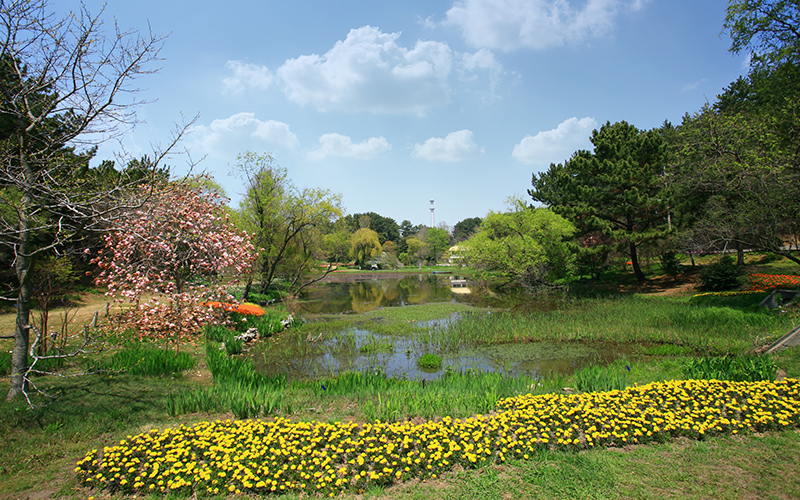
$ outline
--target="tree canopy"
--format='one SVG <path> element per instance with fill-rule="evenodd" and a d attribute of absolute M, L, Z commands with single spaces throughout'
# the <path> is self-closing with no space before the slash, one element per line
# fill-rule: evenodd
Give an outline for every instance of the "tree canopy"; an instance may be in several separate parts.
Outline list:
<path fill-rule="evenodd" d="M 627 247 L 635 274 L 639 282 L 646 279 L 640 267 L 637 250 L 641 244 L 663 237 L 668 231 L 669 197 L 665 182 L 666 152 L 664 140 L 657 131 L 642 131 L 623 121 L 613 124 L 607 123 L 592 133 L 593 153 L 585 150 L 576 152 L 571 159 L 562 164 L 552 164 L 547 172 L 532 177 L 533 188 L 528 191 L 533 200 L 543 203 L 575 224 L 583 234 L 600 230 L 613 241 Z"/>
<path fill-rule="evenodd" d="M 545 285 L 552 285 L 555 281 L 567 277 L 573 271 L 574 253 L 570 240 L 575 229 L 571 223 L 551 210 L 542 208 L 520 208 L 516 210 L 504 213 L 491 212 L 485 217 L 476 234 L 461 244 L 466 262 L 480 269 L 499 272 L 529 288 L 535 288 Z"/>

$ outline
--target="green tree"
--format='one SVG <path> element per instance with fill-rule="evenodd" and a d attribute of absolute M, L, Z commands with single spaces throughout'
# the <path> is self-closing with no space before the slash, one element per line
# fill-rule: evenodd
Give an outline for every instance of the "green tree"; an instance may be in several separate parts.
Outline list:
<path fill-rule="evenodd" d="M 351 246 L 350 255 L 357 266 L 363 266 L 366 262 L 380 254 L 382 248 L 379 240 L 378 233 L 368 228 L 361 228 L 354 233 L 351 238 Z"/>
<path fill-rule="evenodd" d="M 739 53 L 746 50 L 750 51 L 753 65 L 760 68 L 779 66 L 786 63 L 800 63 L 800 3 L 796 0 L 731 0 L 726 10 L 726 16 L 723 27 L 730 32 L 732 42 L 730 52 Z"/>
<path fill-rule="evenodd" d="M 254 272 L 246 282 L 243 299 L 249 294 L 255 273 L 260 276 L 260 293 L 267 293 L 277 278 L 288 280 L 291 289 L 308 285 L 302 282 L 315 263 L 322 258 L 322 235 L 320 228 L 342 216 L 341 196 L 325 189 L 298 189 L 289 180 L 287 170 L 277 164 L 271 155 L 247 152 L 238 155 L 236 169 L 246 182 L 247 190 L 239 208 L 241 222 L 246 230 L 254 235 L 254 241 L 258 254 Z"/>
<path fill-rule="evenodd" d="M 600 230 L 614 242 L 627 247 L 635 274 L 639 282 L 646 281 L 638 260 L 638 249 L 644 243 L 664 237 L 668 232 L 668 192 L 665 186 L 665 168 L 666 152 L 664 140 L 657 131 L 641 131 L 624 121 L 613 124 L 607 123 L 592 133 L 593 152 L 579 151 L 563 164 L 551 164 L 549 170 L 532 179 L 533 189 L 527 190 L 533 200 L 543 203 L 576 224 L 582 234 Z"/>
<path fill-rule="evenodd" d="M 516 210 L 504 213 L 491 212 L 486 216 L 476 234 L 461 244 L 466 261 L 474 267 L 485 270 L 498 272 L 526 287 L 532 289 L 545 285 L 552 286 L 555 281 L 569 276 L 573 270 L 575 254 L 571 241 L 575 228 L 570 222 L 547 208 L 520 208 Z"/>
<path fill-rule="evenodd" d="M 59 18 L 49 13 L 46 0 L 10 0 L 2 3 L 0 10 L 0 137 L 0 202 L 3 214 L 14 214 L 0 223 L 0 243 L 12 249 L 15 255 L 17 310 L 9 399 L 26 391 L 32 285 L 32 262 L 37 256 L 49 253 L 83 232 L 108 227 L 125 210 L 142 203 L 142 197 L 131 197 L 133 184 L 148 184 L 149 173 L 138 179 L 123 176 L 99 188 L 98 177 L 75 175 L 89 172 L 88 163 L 98 143 L 116 136 L 136 121 L 135 110 L 138 104 L 132 83 L 138 77 L 152 72 L 151 64 L 157 60 L 164 38 L 117 29 L 106 32 L 101 16 L 93 16 L 83 7 L 76 13 L 71 12 Z M 166 152 L 154 155 L 154 165 L 159 165 Z M 170 150 L 180 136 L 180 131 L 166 150 Z"/>
<path fill-rule="evenodd" d="M 381 244 L 387 241 L 399 242 L 400 238 L 399 226 L 394 219 L 372 212 L 368 212 L 363 214 L 355 214 L 346 216 L 345 219 L 351 231 L 355 232 L 357 230 L 365 227 L 371 229 L 377 233 Z"/>
<path fill-rule="evenodd" d="M 453 238 L 455 242 L 464 241 L 474 234 L 478 229 L 482 221 L 482 219 L 478 217 L 473 217 L 462 220 L 454 225 L 453 230 Z"/>
<path fill-rule="evenodd" d="M 428 249 L 428 258 L 429 262 L 436 263 L 448 249 L 450 246 L 450 236 L 444 229 L 438 228 L 427 228 L 425 232 L 425 243 Z"/>

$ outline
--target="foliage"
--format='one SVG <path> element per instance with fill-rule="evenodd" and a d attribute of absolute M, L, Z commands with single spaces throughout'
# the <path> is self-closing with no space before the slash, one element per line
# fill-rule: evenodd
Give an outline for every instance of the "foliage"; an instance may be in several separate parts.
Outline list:
<path fill-rule="evenodd" d="M 799 63 L 800 59 L 800 8 L 795 0 L 732 0 L 727 7 L 724 28 L 729 30 L 732 39 L 731 52 L 738 53 L 746 50 L 751 54 L 752 62 L 759 67 L 767 67 L 787 63 Z"/>
<path fill-rule="evenodd" d="M 254 235 L 253 240 L 258 252 L 253 274 L 249 275 L 242 299 L 247 301 L 255 273 L 260 277 L 260 292 L 267 294 L 277 278 L 286 280 L 292 288 L 301 288 L 307 284 L 307 277 L 317 262 L 323 258 L 321 227 L 334 221 L 342 215 L 341 195 L 322 188 L 309 188 L 299 189 L 292 184 L 286 169 L 278 165 L 271 155 L 246 152 L 238 156 L 235 170 L 243 177 L 247 191 L 240 205 L 239 212 L 244 229 Z"/>
<path fill-rule="evenodd" d="M 444 229 L 438 228 L 428 228 L 425 232 L 425 244 L 428 250 L 428 261 L 434 263 L 438 261 L 450 246 L 450 238 L 448 234 Z"/>
<path fill-rule="evenodd" d="M 418 366 L 429 369 L 437 369 L 441 368 L 442 364 L 442 357 L 432 353 L 424 353 L 417 361 Z"/>
<path fill-rule="evenodd" d="M 482 222 L 481 217 L 475 217 L 464 219 L 455 224 L 453 228 L 453 233 L 452 235 L 455 242 L 463 241 L 471 237 L 479 228 Z"/>
<path fill-rule="evenodd" d="M 613 124 L 607 123 L 591 134 L 595 152 L 579 151 L 563 164 L 552 164 L 547 172 L 532 177 L 533 188 L 528 191 L 532 199 L 543 203 L 575 224 L 580 234 L 600 230 L 615 242 L 627 247 L 636 277 L 640 282 L 646 279 L 639 265 L 637 249 L 644 243 L 662 238 L 668 233 L 667 209 L 669 205 L 669 194 L 665 189 L 664 174 L 666 151 L 664 140 L 656 131 L 642 131 L 623 121 Z"/>
<path fill-rule="evenodd" d="M 682 270 L 682 266 L 675 252 L 669 251 L 661 254 L 659 258 L 662 269 L 664 273 L 670 276 L 675 276 L 681 274 Z"/>
<path fill-rule="evenodd" d="M 133 187 L 149 184 L 157 174 L 161 160 L 180 137 L 182 130 L 164 151 L 156 153 L 153 161 L 136 176 L 116 171 L 109 162 L 90 169 L 89 162 L 99 144 L 120 134 L 136 120 L 135 110 L 139 102 L 135 97 L 134 80 L 153 71 L 164 37 L 123 29 L 107 30 L 100 15 L 91 15 L 83 5 L 78 11 L 54 15 L 45 0 L 10 0 L 3 3 L 0 12 L 0 31 L 4 32 L 0 52 L 0 182 L 0 245 L 13 249 L 15 260 L 17 303 L 17 327 L 15 332 L 12 381 L 9 398 L 25 391 L 26 363 L 30 341 L 28 328 L 32 295 L 31 268 L 34 258 L 64 249 L 118 217 L 121 212 L 142 202 Z"/>
<path fill-rule="evenodd" d="M 700 273 L 701 285 L 703 289 L 711 291 L 721 291 L 734 289 L 741 285 L 742 280 L 743 270 L 740 266 L 737 266 L 730 255 L 724 255 L 716 262 L 703 268 Z"/>
<path fill-rule="evenodd" d="M 377 233 L 369 228 L 361 228 L 352 235 L 350 241 L 350 256 L 355 262 L 356 266 L 362 266 L 369 260 L 379 255 L 381 251 L 381 247 Z"/>
<path fill-rule="evenodd" d="M 147 205 L 125 217 L 118 226 L 117 230 L 106 235 L 106 249 L 94 259 L 100 271 L 95 282 L 108 286 L 109 293 L 134 304 L 125 318 L 144 335 L 155 338 L 171 338 L 177 347 L 184 338 L 199 333 L 203 323 L 221 321 L 220 311 L 206 303 L 226 298 L 222 280 L 225 272 L 232 272 L 234 277 L 240 276 L 250 268 L 253 257 L 253 247 L 247 234 L 235 230 L 229 222 L 217 195 L 189 189 L 185 185 L 175 184 L 168 190 L 152 198 Z"/>
<path fill-rule="evenodd" d="M 725 380 L 743 382 L 771 381 L 775 379 L 777 367 L 773 359 L 766 355 L 729 356 L 712 357 L 687 358 L 682 366 L 686 378 L 693 379 L 704 379 Z"/>
<path fill-rule="evenodd" d="M 362 228 L 369 228 L 377 233 L 381 245 L 388 241 L 396 242 L 400 241 L 400 227 L 394 219 L 372 212 L 366 212 L 368 213 L 347 215 L 344 219 L 349 231 L 353 233 Z"/>
<path fill-rule="evenodd" d="M 49 350 L 48 340 L 51 336 L 49 325 L 50 310 L 58 304 L 64 304 L 67 299 L 67 295 L 74 287 L 74 273 L 71 260 L 65 256 L 41 255 L 34 261 L 32 268 L 33 274 L 32 282 L 33 286 L 32 298 L 36 301 L 39 311 L 39 330 L 44 333 L 38 347 L 40 355 Z M 61 335 L 60 338 L 54 337 L 53 340 L 62 350 L 66 341 L 66 335 Z"/>
<path fill-rule="evenodd" d="M 153 430 L 130 437 L 100 454 L 94 449 L 78 462 L 75 471 L 83 485 L 129 494 L 151 491 L 203 495 L 285 492 L 330 494 L 420 479 L 436 478 L 455 467 L 471 469 L 490 463 L 529 459 L 544 450 L 572 450 L 666 441 L 679 437 L 702 440 L 711 435 L 727 435 L 776 429 L 791 429 L 800 426 L 800 381 L 791 379 L 778 382 L 729 382 L 696 380 L 659 382 L 617 391 L 568 395 L 556 394 L 519 396 L 499 401 L 497 413 L 456 420 L 450 417 L 416 424 L 409 421 L 393 422 L 294 422 L 286 419 L 201 422 L 161 431 Z M 203 467 L 188 467 L 184 464 L 203 462 Z"/>
<path fill-rule="evenodd" d="M 498 271 L 529 286 L 537 286 L 554 282 L 570 274 L 573 264 L 571 246 L 568 241 L 574 230 L 574 226 L 565 219 L 548 209 L 527 208 L 505 213 L 490 212 L 483 221 L 477 233 L 471 238 L 462 243 L 465 259 L 468 264 L 485 270 Z"/>

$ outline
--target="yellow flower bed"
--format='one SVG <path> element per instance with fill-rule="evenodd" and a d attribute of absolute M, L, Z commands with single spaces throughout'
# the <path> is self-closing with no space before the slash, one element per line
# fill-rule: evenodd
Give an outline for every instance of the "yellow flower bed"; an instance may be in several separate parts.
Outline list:
<path fill-rule="evenodd" d="M 413 478 L 433 478 L 457 465 L 468 468 L 511 459 L 528 459 L 536 449 L 575 449 L 662 441 L 679 435 L 701 439 L 705 436 L 796 427 L 800 424 L 800 380 L 790 379 L 777 382 L 735 382 L 698 380 L 658 382 L 617 391 L 571 395 L 525 395 L 499 401 L 499 413 L 462 419 L 446 418 L 421 424 L 380 422 L 363 424 L 348 423 L 296 422 L 281 418 L 273 420 L 216 421 L 130 436 L 118 445 L 91 452 L 77 464 L 76 472 L 85 485 L 129 492 L 155 492 L 264 493 L 298 491 L 334 494 L 346 490 L 363 490 L 371 484 L 387 485 Z"/>

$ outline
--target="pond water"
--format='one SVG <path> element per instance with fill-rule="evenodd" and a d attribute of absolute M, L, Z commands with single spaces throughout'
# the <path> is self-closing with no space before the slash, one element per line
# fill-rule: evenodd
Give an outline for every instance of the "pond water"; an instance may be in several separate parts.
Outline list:
<path fill-rule="evenodd" d="M 455 352 L 436 352 L 428 335 L 384 335 L 369 331 L 367 327 L 357 328 L 353 327 L 315 339 L 286 335 L 281 338 L 282 346 L 264 345 L 250 353 L 259 371 L 271 374 L 285 374 L 292 378 L 309 378 L 333 375 L 346 371 L 380 370 L 391 376 L 430 380 L 440 377 L 447 371 L 477 370 L 546 377 L 552 375 L 568 375 L 590 364 L 607 363 L 631 353 L 629 347 L 617 345 L 553 342 L 533 342 L 518 344 L 467 346 Z M 365 274 L 360 275 L 346 274 L 329 276 L 326 281 L 311 288 L 293 312 L 298 314 L 362 313 L 381 307 L 395 307 L 445 301 L 460 302 L 483 307 L 517 308 L 528 314 L 559 307 L 557 299 L 543 299 L 534 304 L 520 305 L 520 299 L 478 290 L 461 277 L 450 275 L 386 275 Z M 457 313 L 454 317 L 416 323 L 416 331 L 430 331 L 432 335 L 445 331 L 450 323 L 459 319 Z M 419 357 L 429 352 L 442 357 L 442 368 L 426 369 L 418 366 Z"/>
<path fill-rule="evenodd" d="M 568 375 L 591 364 L 607 363 L 631 353 L 631 348 L 627 346 L 600 344 L 549 342 L 474 346 L 455 353 L 439 352 L 443 362 L 440 369 L 421 368 L 417 364 L 419 358 L 428 351 L 411 338 L 376 334 L 367 330 L 352 328 L 329 340 L 320 342 L 308 350 L 289 359 L 273 359 L 264 350 L 253 357 L 258 370 L 271 375 L 285 374 L 292 378 L 303 378 L 333 375 L 346 371 L 384 371 L 388 376 L 401 377 L 417 380 L 433 380 L 439 378 L 448 370 L 461 371 L 470 370 L 499 372 L 514 376 L 522 374 L 542 378 L 554 375 Z"/>
<path fill-rule="evenodd" d="M 363 313 L 381 307 L 391 307 L 439 302 L 461 302 L 482 307 L 508 307 L 514 299 L 510 297 L 497 295 L 479 289 L 467 279 L 456 274 L 410 274 L 406 275 L 388 274 L 340 274 L 332 273 L 324 281 L 307 288 L 303 297 L 294 307 L 293 313 L 300 314 Z"/>

